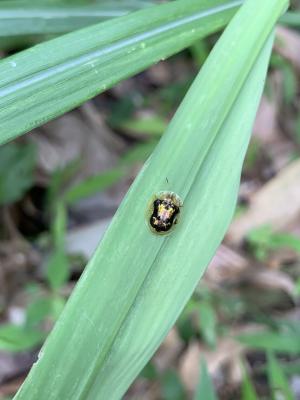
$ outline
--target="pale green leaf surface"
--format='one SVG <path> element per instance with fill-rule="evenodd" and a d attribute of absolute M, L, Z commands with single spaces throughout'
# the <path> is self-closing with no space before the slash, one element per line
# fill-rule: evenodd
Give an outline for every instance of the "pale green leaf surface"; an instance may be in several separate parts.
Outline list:
<path fill-rule="evenodd" d="M 83 400 L 120 399 L 132 381 L 152 355 L 175 321 L 191 294 L 222 239 L 234 212 L 243 160 L 262 91 L 273 38 L 268 39 L 277 19 L 287 4 L 284 0 L 267 0 L 263 3 L 257 0 L 251 0 L 246 2 L 232 21 L 217 44 L 197 77 L 159 144 L 130 189 L 71 297 L 61 317 L 41 352 L 39 359 L 15 399 L 42 399 L 46 395 L 47 399 Z M 162 190 L 172 190 L 184 200 L 181 219 L 174 232 L 166 237 L 155 235 L 149 230 L 146 221 L 147 206 L 153 194 Z"/>
<path fill-rule="evenodd" d="M 240 4 L 240 0 L 180 0 L 152 7 L 71 33 L 41 44 L 0 61 L 0 144 L 50 120 L 79 105 L 122 80 L 175 53 L 190 45 L 194 41 L 223 27 L 230 19 Z"/>

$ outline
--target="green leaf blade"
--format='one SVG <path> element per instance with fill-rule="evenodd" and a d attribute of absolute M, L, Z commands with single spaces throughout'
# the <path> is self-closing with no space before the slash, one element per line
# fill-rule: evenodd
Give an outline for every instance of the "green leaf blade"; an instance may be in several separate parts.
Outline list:
<path fill-rule="evenodd" d="M 280 20 L 281 23 L 288 26 L 298 28 L 300 27 L 300 12 L 295 11 L 293 12 L 288 12 L 283 15 Z"/>
<path fill-rule="evenodd" d="M 184 0 L 156 6 L 84 29 L 36 46 L 6 59 L 0 62 L 0 143 L 5 142 L 79 105 L 125 78 L 141 71 L 150 65 L 183 49 L 196 40 L 223 27 L 230 19 L 241 2 L 236 0 L 218 0 L 208 1 Z"/>
<path fill-rule="evenodd" d="M 217 400 L 217 398 L 214 387 L 209 375 L 205 361 L 203 359 L 201 360 L 200 377 L 199 384 L 198 384 L 195 395 L 193 400 Z"/>
<path fill-rule="evenodd" d="M 69 301 L 59 321 L 43 348 L 39 362 L 35 366 L 17 396 L 17 400 L 42 398 L 44 393 L 51 393 L 53 399 L 92 400 L 120 399 L 132 381 L 150 358 L 175 321 L 187 301 L 222 239 L 234 212 L 243 160 L 249 140 L 252 126 L 262 91 L 273 40 L 272 30 L 275 22 L 286 5 L 285 1 L 268 0 L 262 4 L 256 0 L 252 0 L 245 3 L 220 40 L 196 79 L 164 136 L 127 194 L 106 234 Z M 183 200 L 182 217 L 171 236 L 154 235 L 146 224 L 147 206 L 153 195 L 162 190 L 169 190 L 178 194 Z M 249 23 L 254 17 L 259 25 Z M 50 369 L 54 378 L 49 380 Z M 232 53 L 239 57 L 227 57 Z"/>
<path fill-rule="evenodd" d="M 90 177 L 66 190 L 63 196 L 63 200 L 68 204 L 73 204 L 82 199 L 90 196 L 102 190 L 104 190 L 110 187 L 117 182 L 124 176 L 125 170 L 124 168 L 116 168 L 106 171 L 101 174 Z"/>
<path fill-rule="evenodd" d="M 250 377 L 246 368 L 243 365 L 243 373 L 242 388 L 241 386 L 242 391 L 241 396 L 242 400 L 259 400 L 257 394 Z"/>
<path fill-rule="evenodd" d="M 204 302 L 204 301 L 199 304 L 199 319 L 200 331 L 204 339 L 209 346 L 213 348 L 216 344 L 217 336 L 216 327 L 217 329 L 217 317 L 214 309 L 210 303 L 208 302 Z"/>
<path fill-rule="evenodd" d="M 268 350 L 276 352 L 284 352 L 292 354 L 298 354 L 300 351 L 300 346 L 299 337 L 298 333 L 288 332 L 279 332 L 263 331 L 257 333 L 239 336 L 239 340 L 250 347 L 258 349 Z"/>
<path fill-rule="evenodd" d="M 36 161 L 36 147 L 30 144 L 22 145 L 14 143 L 11 143 L 0 148 L 0 205 L 8 205 L 21 199 L 25 192 L 30 189 L 33 184 L 33 178 Z"/>
<path fill-rule="evenodd" d="M 272 399 L 275 400 L 279 398 L 283 398 L 286 400 L 296 400 L 292 392 L 288 381 L 285 376 L 284 372 L 280 364 L 272 352 L 268 352 L 268 374 L 269 384 L 271 388 L 272 392 Z"/>
<path fill-rule="evenodd" d="M 17 352 L 29 350 L 41 344 L 45 338 L 45 334 L 40 331 L 10 324 L 0 326 L 0 349 L 3 350 L 13 352 Z"/>
<path fill-rule="evenodd" d="M 128 13 L 151 5 L 151 3 L 142 2 L 133 4 L 129 1 L 124 1 L 120 4 L 109 2 L 104 2 L 99 4 L 87 5 L 71 5 L 67 3 L 58 5 L 52 4 L 38 4 L 22 3 L 11 1 L 10 3 L 0 2 L 0 38 L 15 37 L 13 36 L 31 35 L 61 34 L 75 30 L 113 18 L 122 16 Z"/>

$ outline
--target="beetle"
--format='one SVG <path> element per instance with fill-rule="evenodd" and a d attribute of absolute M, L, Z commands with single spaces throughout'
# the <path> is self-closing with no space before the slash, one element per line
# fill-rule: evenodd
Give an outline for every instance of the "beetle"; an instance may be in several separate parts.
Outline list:
<path fill-rule="evenodd" d="M 179 196 L 176 193 L 167 191 L 163 191 L 158 193 L 152 198 L 149 209 L 148 216 L 148 222 L 151 232 L 162 235 L 166 234 L 173 230 L 175 224 L 177 224 L 180 212 L 180 209 L 183 205 L 183 203 Z"/>

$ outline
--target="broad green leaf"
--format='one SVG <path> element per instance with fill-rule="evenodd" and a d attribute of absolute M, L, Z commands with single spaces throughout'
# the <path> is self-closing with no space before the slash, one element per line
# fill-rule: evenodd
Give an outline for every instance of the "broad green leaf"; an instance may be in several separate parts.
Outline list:
<path fill-rule="evenodd" d="M 288 332 L 279 332 L 263 331 L 258 333 L 238 336 L 238 339 L 243 343 L 250 347 L 258 349 L 269 350 L 276 352 L 284 352 L 294 354 L 300 353 L 300 344 L 299 337 L 298 333 Z"/>
<path fill-rule="evenodd" d="M 287 380 L 279 362 L 273 354 L 274 353 L 268 352 L 268 374 L 269 384 L 271 388 L 272 394 L 272 400 L 282 399 L 287 400 L 296 400 L 290 388 L 288 380 Z"/>
<path fill-rule="evenodd" d="M 152 7 L 71 33 L 41 44 L 0 61 L 0 144 L 7 141 L 72 109 L 122 80 L 141 71 L 147 67 L 189 46 L 192 42 L 221 28 L 230 20 L 240 4 L 240 0 L 180 0 Z"/>
<path fill-rule="evenodd" d="M 25 35 L 31 35 L 60 34 L 79 29 L 111 18 L 123 16 L 130 12 L 143 8 L 151 4 L 140 0 L 140 2 L 122 1 L 122 3 L 112 2 L 102 2 L 98 4 L 76 5 L 68 4 L 66 1 L 65 4 L 29 3 L 10 1 L 12 2 L 0 2 L 0 38 Z"/>
<path fill-rule="evenodd" d="M 67 304 L 60 318 L 41 351 L 40 357 L 16 397 L 17 400 L 47 398 L 50 392 L 52 399 L 77 400 L 113 400 L 121 398 L 133 380 L 151 357 L 173 324 L 188 300 L 221 241 L 233 215 L 236 202 L 242 165 L 256 112 L 262 92 L 272 45 L 274 24 L 287 5 L 286 0 L 251 0 L 245 2 L 231 22 L 209 56 L 155 150 L 148 160 L 124 199 L 106 233 Z M 180 221 L 169 236 L 156 235 L 150 231 L 147 221 L 149 203 L 154 194 L 163 190 L 169 190 L 179 195 L 183 201 Z"/>
<path fill-rule="evenodd" d="M 209 375 L 205 361 L 202 358 L 201 363 L 199 381 L 194 398 L 194 400 L 217 400 L 217 398 L 213 384 Z"/>
<path fill-rule="evenodd" d="M 17 326 L 15 325 L 8 324 L 0 326 L 0 349 L 3 350 L 14 352 L 24 351 L 30 349 L 39 345 L 43 342 L 45 338 L 45 334 L 37 330 Z"/>
<path fill-rule="evenodd" d="M 13 143 L 0 147 L 0 205 L 6 205 L 21 199 L 24 194 L 33 184 L 34 170 L 36 159 L 35 147 L 30 144 L 23 145 Z"/>

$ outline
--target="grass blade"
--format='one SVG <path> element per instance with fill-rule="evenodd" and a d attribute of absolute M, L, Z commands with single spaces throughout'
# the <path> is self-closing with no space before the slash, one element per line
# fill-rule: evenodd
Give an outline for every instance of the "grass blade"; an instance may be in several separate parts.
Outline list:
<path fill-rule="evenodd" d="M 45 398 L 71 400 L 120 399 L 132 381 L 149 359 L 179 315 L 223 237 L 234 212 L 243 160 L 262 91 L 273 40 L 272 31 L 275 23 L 287 4 L 285 0 L 249 0 L 243 5 L 218 42 L 189 91 L 159 144 L 130 189 L 68 303 L 61 317 L 42 350 L 39 358 L 21 389 L 16 396 L 17 400 L 34 400 Z M 184 201 L 181 220 L 170 237 L 152 234 L 147 226 L 146 213 L 152 195 L 162 190 L 170 190 L 178 194 Z"/>
<path fill-rule="evenodd" d="M 26 3 L 24 4 L 12 1 L 10 4 L 0 2 L 0 39 L 14 36 L 33 35 L 62 34 L 104 21 L 111 18 L 123 16 L 133 11 L 138 10 L 150 5 L 150 3 L 135 3 L 123 1 L 122 4 L 111 2 L 89 5 L 69 5 L 68 3 L 59 5 Z"/>
<path fill-rule="evenodd" d="M 118 181 L 124 176 L 125 172 L 125 168 L 115 168 L 98 175 L 92 176 L 66 190 L 63 196 L 63 201 L 67 204 L 73 204 L 82 199 L 86 197 L 92 196 L 92 195 L 108 188 Z"/>
<path fill-rule="evenodd" d="M 291 354 L 298 354 L 300 351 L 300 344 L 299 337 L 298 333 L 279 331 L 280 332 L 263 331 L 261 332 L 239 336 L 239 340 L 243 343 L 250 347 L 258 349 L 267 350 L 290 353 Z"/>
<path fill-rule="evenodd" d="M 4 60 L 0 64 L 0 144 L 13 138 L 81 104 L 85 101 L 112 86 L 121 80 L 142 70 L 161 59 L 171 55 L 190 45 L 193 41 L 217 30 L 227 24 L 241 2 L 237 0 L 226 1 L 222 0 L 181 0 L 169 3 L 155 6 L 78 31 L 41 44 Z"/>
<path fill-rule="evenodd" d="M 272 392 L 272 399 L 277 400 L 278 398 L 282 398 L 286 400 L 295 400 L 288 381 L 287 380 L 279 362 L 273 354 L 274 353 L 268 352 L 268 374 L 269 384 L 271 388 Z"/>
<path fill-rule="evenodd" d="M 245 366 L 243 366 L 243 375 L 241 399 L 244 400 L 259 400 L 257 394 L 250 377 L 247 370 Z"/>
<path fill-rule="evenodd" d="M 210 400 L 217 400 L 216 394 L 214 389 L 213 384 L 210 378 L 205 361 L 202 359 L 201 361 L 200 378 L 198 386 L 196 390 L 196 393 L 194 397 L 194 400 L 203 400 L 201 399 Z"/>

